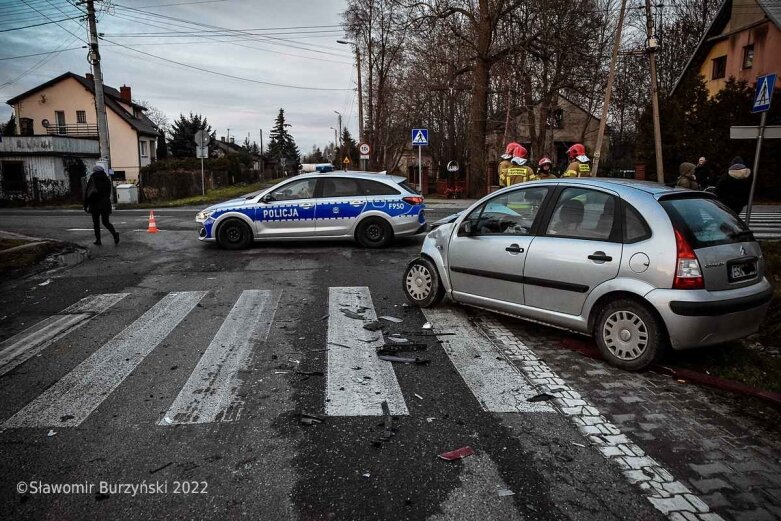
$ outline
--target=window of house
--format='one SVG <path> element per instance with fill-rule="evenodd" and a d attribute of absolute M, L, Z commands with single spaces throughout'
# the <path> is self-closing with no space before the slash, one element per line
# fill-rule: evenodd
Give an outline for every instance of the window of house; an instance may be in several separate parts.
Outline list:
<path fill-rule="evenodd" d="M 142 140 L 138 143 L 140 144 L 140 149 L 141 157 L 145 157 L 144 158 L 148 157 L 148 142 L 144 140 Z"/>
<path fill-rule="evenodd" d="M 55 118 L 57 125 L 57 133 L 62 134 L 67 133 L 67 129 L 65 121 L 65 111 L 55 111 Z"/>
<path fill-rule="evenodd" d="M 547 124 L 548 128 L 557 129 L 563 129 L 563 109 L 557 108 L 551 111 L 548 116 Z"/>
<path fill-rule="evenodd" d="M 724 78 L 726 75 L 726 69 L 727 55 L 712 59 L 712 80 Z"/>
<path fill-rule="evenodd" d="M 742 69 L 748 69 L 752 68 L 753 64 L 754 56 L 754 45 L 750 44 L 743 48 L 743 60 Z"/>
<path fill-rule="evenodd" d="M 76 111 L 77 119 L 77 123 L 82 124 L 87 124 L 86 113 L 85 111 L 78 110 L 80 111 Z"/>
<path fill-rule="evenodd" d="M 19 161 L 2 161 L 0 165 L 1 184 L 4 192 L 24 192 L 26 187 L 24 168 L 24 163 Z"/>

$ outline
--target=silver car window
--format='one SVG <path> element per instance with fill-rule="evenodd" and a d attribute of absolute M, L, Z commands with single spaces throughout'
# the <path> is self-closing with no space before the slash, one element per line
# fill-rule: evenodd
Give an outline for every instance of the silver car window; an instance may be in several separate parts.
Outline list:
<path fill-rule="evenodd" d="M 275 201 L 283 201 L 313 198 L 317 179 L 312 178 L 292 182 L 275 189 L 271 194 Z"/>
<path fill-rule="evenodd" d="M 609 240 L 614 226 L 616 203 L 616 197 L 606 193 L 589 189 L 577 188 L 567 188 L 561 192 L 555 207 L 547 229 L 547 235 L 596 240 Z"/>
<path fill-rule="evenodd" d="M 532 226 L 542 204 L 549 190 L 549 187 L 539 186 L 507 192 L 490 199 L 472 211 L 465 220 L 472 220 L 476 235 L 530 235 Z"/>

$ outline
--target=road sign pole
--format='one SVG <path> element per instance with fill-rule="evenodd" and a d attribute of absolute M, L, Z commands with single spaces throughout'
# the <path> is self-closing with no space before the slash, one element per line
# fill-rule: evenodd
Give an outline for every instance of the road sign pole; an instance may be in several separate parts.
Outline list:
<path fill-rule="evenodd" d="M 762 112 L 758 135 L 753 168 L 753 175 L 747 207 L 746 214 L 746 223 L 750 225 L 751 214 L 758 174 L 758 169 L 762 145 L 765 131 L 767 111 Z"/>
<path fill-rule="evenodd" d="M 418 148 L 418 191 L 422 191 L 422 146 L 419 145 Z"/>
<path fill-rule="evenodd" d="M 206 197 L 205 196 L 205 185 L 204 164 L 204 159 L 202 154 L 201 159 L 201 167 L 202 187 L 202 196 Z"/>

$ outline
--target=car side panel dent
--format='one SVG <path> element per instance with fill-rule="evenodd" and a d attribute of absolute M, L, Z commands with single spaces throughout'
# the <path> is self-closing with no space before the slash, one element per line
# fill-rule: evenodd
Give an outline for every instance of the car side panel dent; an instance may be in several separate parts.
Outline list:
<path fill-rule="evenodd" d="M 652 285 L 639 279 L 619 276 L 619 277 L 606 281 L 592 290 L 585 302 L 583 307 L 582 316 L 587 323 L 591 324 L 593 319 L 592 313 L 599 310 L 594 309 L 595 304 L 604 297 L 612 293 L 617 293 L 632 294 L 644 300 L 646 295 L 655 289 Z"/>
<path fill-rule="evenodd" d="M 450 224 L 441 226 L 430 232 L 425 237 L 421 251 L 421 255 L 429 258 L 436 265 L 440 278 L 440 280 L 447 294 L 450 295 L 452 291 L 446 259 L 447 252 L 447 248 L 453 224 Z"/>

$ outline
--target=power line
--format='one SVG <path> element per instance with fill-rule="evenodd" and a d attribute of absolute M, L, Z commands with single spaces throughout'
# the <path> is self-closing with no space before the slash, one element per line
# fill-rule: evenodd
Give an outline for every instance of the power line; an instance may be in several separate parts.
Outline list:
<path fill-rule="evenodd" d="M 66 49 L 51 51 L 42 52 L 38 53 L 16 56 L 10 57 L 0 57 L 0 61 L 28 58 L 29 57 L 33 57 L 68 51 L 74 50 L 83 49 L 83 47 L 72 47 Z"/>
<path fill-rule="evenodd" d="M 7 32 L 15 31 L 29 28 L 52 24 L 52 23 L 57 24 L 64 21 L 78 19 L 82 17 L 78 16 L 57 20 L 53 20 L 49 19 L 50 21 L 20 27 L 16 27 L 8 29 L 4 29 L 0 30 L 0 33 Z"/>
<path fill-rule="evenodd" d="M 82 38 L 71 31 L 56 21 L 52 20 L 48 15 L 42 15 L 46 18 L 73 36 L 79 39 L 85 43 L 88 42 Z M 20 0 L 24 3 L 30 7 L 35 11 L 40 13 L 37 8 L 32 6 L 28 4 L 27 0 Z"/>
<path fill-rule="evenodd" d="M 200 71 L 233 79 L 264 85 L 302 90 L 321 91 L 343 91 L 352 89 L 334 88 L 311 87 L 296 85 L 291 85 L 269 82 L 242 77 L 220 72 L 173 60 L 154 54 L 139 50 L 104 38 L 105 41 L 135 52 L 141 54 L 184 67 Z"/>

